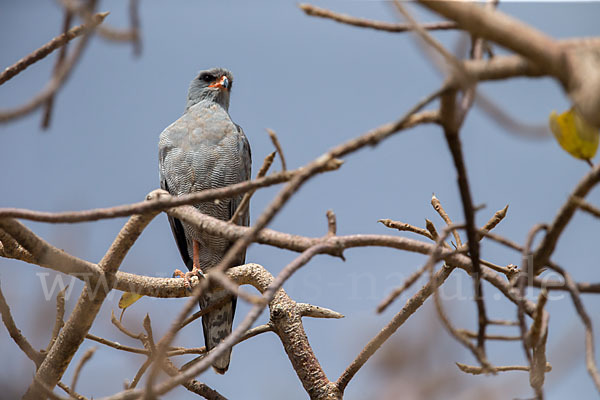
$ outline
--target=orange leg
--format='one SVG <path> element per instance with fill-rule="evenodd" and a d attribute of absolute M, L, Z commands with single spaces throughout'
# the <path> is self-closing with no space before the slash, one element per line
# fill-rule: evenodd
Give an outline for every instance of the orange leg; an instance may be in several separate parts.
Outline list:
<path fill-rule="evenodd" d="M 184 285 L 186 289 L 191 290 L 191 285 L 190 281 L 192 276 L 197 276 L 198 278 L 202 278 L 203 274 L 200 268 L 199 259 L 199 245 L 197 241 L 193 240 L 193 266 L 192 270 L 185 273 L 178 269 L 174 270 L 173 277 L 179 277 L 184 279 Z"/>

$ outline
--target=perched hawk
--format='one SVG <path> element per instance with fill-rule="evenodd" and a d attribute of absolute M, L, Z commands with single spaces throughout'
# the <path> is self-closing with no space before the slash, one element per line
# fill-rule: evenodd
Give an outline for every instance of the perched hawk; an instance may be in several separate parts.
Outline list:
<path fill-rule="evenodd" d="M 229 101 L 233 78 L 231 72 L 221 68 L 213 68 L 199 73 L 189 86 L 185 113 L 161 133 L 159 143 L 159 163 L 160 185 L 172 195 L 177 196 L 208 189 L 218 188 L 249 180 L 251 172 L 251 153 L 248 141 L 241 127 L 232 121 L 228 112 Z M 194 273 L 207 272 L 219 263 L 232 243 L 226 239 L 206 233 L 175 218 L 169 217 L 170 225 L 182 258 L 188 269 Z M 199 306 L 204 308 L 221 301 L 225 296 L 230 298 L 223 305 L 204 315 L 202 319 L 206 347 L 208 351 L 216 346 L 231 332 L 236 303 L 236 297 L 221 289 L 211 287 L 200 297 Z M 196 209 L 205 214 L 226 221 L 231 219 L 243 196 L 237 196 L 232 198 L 195 204 Z M 231 349 L 218 358 L 213 364 L 215 371 L 222 374 L 227 371 L 230 361 Z M 246 211 L 234 223 L 248 227 L 250 214 Z M 243 264 L 245 260 L 245 251 L 237 256 L 235 265 Z"/>

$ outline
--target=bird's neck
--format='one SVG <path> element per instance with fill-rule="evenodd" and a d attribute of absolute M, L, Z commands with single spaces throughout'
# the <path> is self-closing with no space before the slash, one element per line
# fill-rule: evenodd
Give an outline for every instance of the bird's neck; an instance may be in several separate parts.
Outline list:
<path fill-rule="evenodd" d="M 227 111 L 229 106 L 229 94 L 221 91 L 215 92 L 211 92 L 205 93 L 201 93 L 200 95 L 192 96 L 188 96 L 188 98 L 185 111 L 186 111 L 193 106 L 201 102 L 205 102 L 208 106 L 212 103 L 220 105 L 222 107 Z"/>

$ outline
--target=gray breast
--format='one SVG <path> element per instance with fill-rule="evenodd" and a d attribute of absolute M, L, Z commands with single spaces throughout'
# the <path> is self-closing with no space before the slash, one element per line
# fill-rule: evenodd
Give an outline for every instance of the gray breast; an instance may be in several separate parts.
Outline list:
<path fill-rule="evenodd" d="M 231 120 L 227 112 L 216 103 L 200 102 L 191 108 L 179 119 L 162 132 L 159 143 L 159 154 L 161 179 L 167 183 L 170 192 L 174 195 L 181 195 L 203 190 L 227 186 L 248 179 L 249 175 L 244 143 L 247 143 L 244 135 Z M 200 265 L 205 269 L 213 266 L 220 261 L 230 244 L 228 240 L 199 231 L 184 222 L 188 251 L 192 258 L 192 238 L 200 243 Z M 239 204 L 239 199 L 225 199 L 213 202 L 206 202 L 195 205 L 201 212 L 222 220 L 228 220 L 232 214 L 232 201 Z"/>

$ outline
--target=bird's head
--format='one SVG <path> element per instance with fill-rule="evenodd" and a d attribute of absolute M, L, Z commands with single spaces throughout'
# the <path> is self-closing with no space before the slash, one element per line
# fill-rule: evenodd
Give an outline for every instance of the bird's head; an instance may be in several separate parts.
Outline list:
<path fill-rule="evenodd" d="M 228 109 L 230 92 L 233 82 L 233 76 L 228 70 L 221 68 L 214 68 L 202 71 L 192 80 L 189 87 L 186 110 L 203 100 L 208 100 L 213 101 Z"/>

